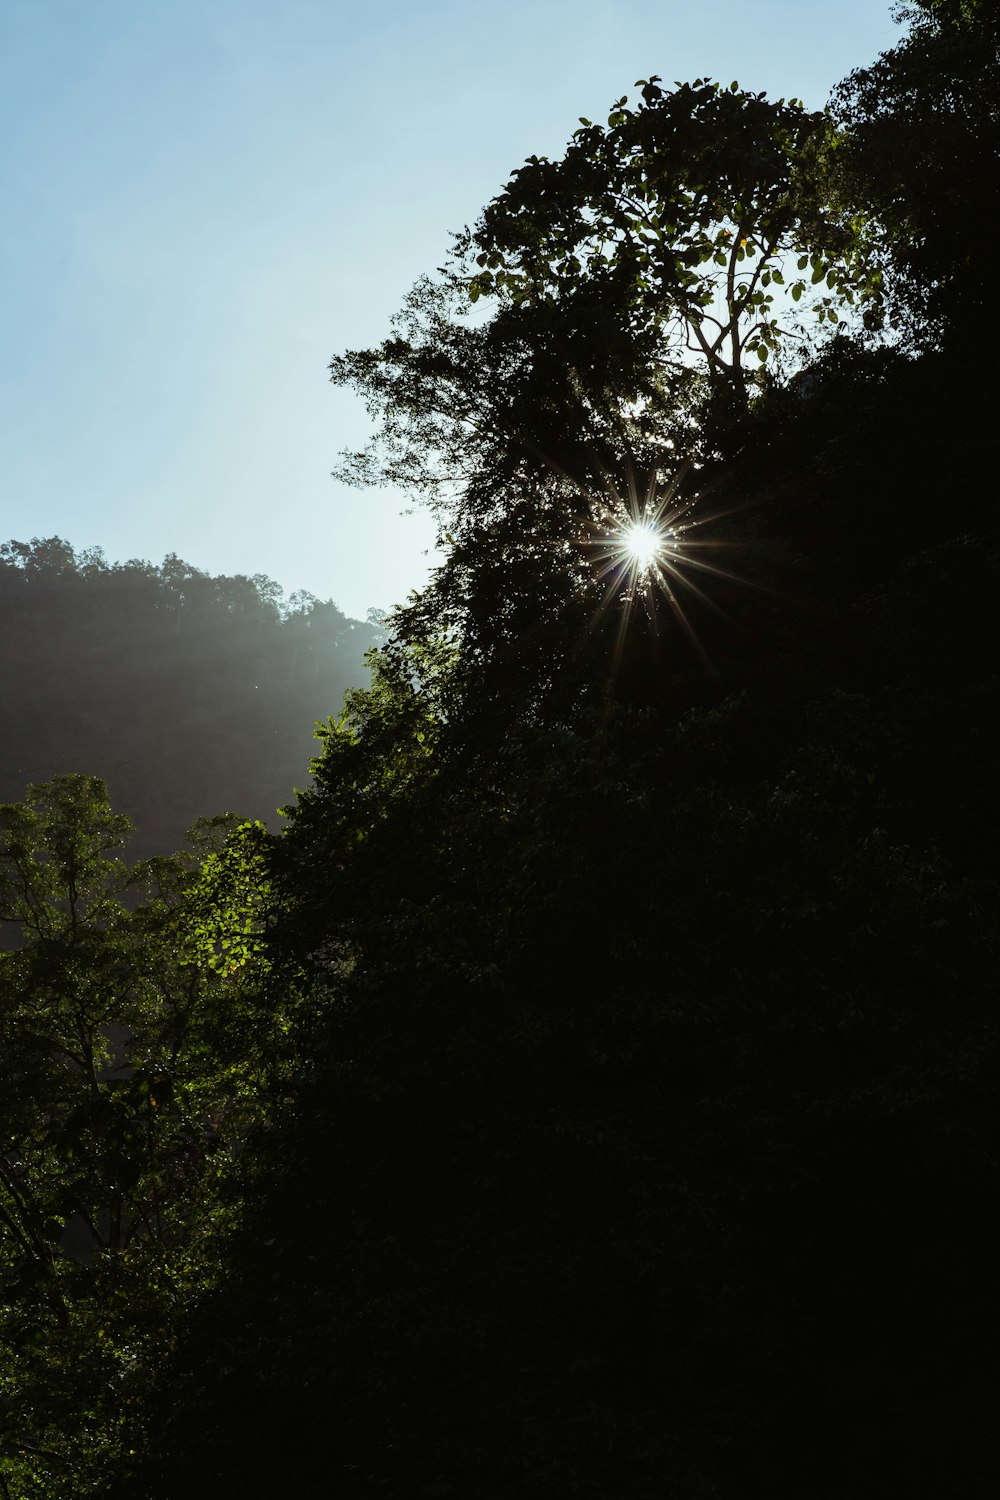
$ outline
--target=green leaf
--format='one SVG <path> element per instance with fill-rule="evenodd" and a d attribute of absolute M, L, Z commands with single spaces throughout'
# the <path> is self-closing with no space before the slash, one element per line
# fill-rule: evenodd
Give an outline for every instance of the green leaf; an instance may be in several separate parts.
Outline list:
<path fill-rule="evenodd" d="M 802 298 L 804 287 L 802 281 L 795 283 L 791 290 L 791 294 L 794 301 L 797 302 Z"/>

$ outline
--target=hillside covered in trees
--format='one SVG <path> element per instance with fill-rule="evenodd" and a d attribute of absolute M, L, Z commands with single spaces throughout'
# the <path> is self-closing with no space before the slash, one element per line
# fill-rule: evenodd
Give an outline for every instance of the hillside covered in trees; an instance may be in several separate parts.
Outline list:
<path fill-rule="evenodd" d="M 400 481 L 437 508 L 446 558 L 426 589 L 392 617 L 365 686 L 330 723 L 284 832 L 205 817 L 189 856 L 121 863 L 127 829 L 95 779 L 55 777 L 1 813 L 0 908 L 24 942 L 0 961 L 3 1129 L 0 1495 L 158 1500 L 225 1494 L 504 1500 L 727 1500 L 987 1496 L 997 1491 L 997 884 L 996 395 L 981 241 L 1000 183 L 1000 20 L 987 0 L 918 0 L 892 50 L 842 83 L 825 114 L 704 79 L 667 89 L 655 75 L 575 132 L 562 159 L 529 158 L 456 246 L 447 268 L 417 285 L 384 345 L 335 357 L 332 378 L 363 393 L 376 424 L 372 445 L 341 468 L 359 482 Z"/>
<path fill-rule="evenodd" d="M 0 740 L 0 799 L 19 800 L 28 784 L 68 770 L 102 775 L 118 808 L 138 826 L 137 851 L 148 855 L 173 851 L 196 818 L 229 809 L 277 825 L 276 811 L 306 779 L 315 721 L 337 711 L 346 690 L 365 680 L 364 653 L 382 638 L 377 623 L 348 620 L 333 604 L 299 592 L 285 602 L 280 586 L 267 577 L 211 577 L 172 555 L 157 567 L 140 560 L 108 565 L 98 548 L 76 554 L 67 542 L 57 537 L 0 545 L 0 692 L 6 710 Z"/>

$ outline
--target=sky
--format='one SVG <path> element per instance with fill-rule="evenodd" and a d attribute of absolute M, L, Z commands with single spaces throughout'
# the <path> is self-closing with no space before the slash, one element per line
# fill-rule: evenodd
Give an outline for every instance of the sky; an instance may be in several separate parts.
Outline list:
<path fill-rule="evenodd" d="M 353 617 L 403 601 L 433 566 L 434 523 L 398 491 L 349 489 L 329 477 L 341 449 L 361 446 L 371 426 L 359 400 L 329 385 L 327 366 L 335 352 L 380 343 L 412 282 L 444 261 L 452 232 L 473 220 L 528 154 L 560 156 L 580 117 L 603 119 L 611 103 L 653 72 L 669 83 L 706 76 L 822 107 L 837 82 L 896 41 L 889 0 L 510 0 L 500 7 L 443 0 L 0 0 L 0 539 L 61 535 L 79 549 L 100 545 L 111 562 L 176 554 L 210 574 L 260 573 L 335 602 Z"/>

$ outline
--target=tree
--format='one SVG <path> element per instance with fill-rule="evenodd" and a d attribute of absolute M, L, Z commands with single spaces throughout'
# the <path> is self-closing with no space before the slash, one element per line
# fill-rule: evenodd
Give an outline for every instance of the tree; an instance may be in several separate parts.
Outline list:
<path fill-rule="evenodd" d="M 821 323 L 837 324 L 842 309 L 860 305 L 871 323 L 878 320 L 879 280 L 867 258 L 862 219 L 845 217 L 825 196 L 829 161 L 843 145 L 826 113 L 806 111 L 797 100 L 778 101 L 701 79 L 664 92 L 656 75 L 642 85 L 642 103 L 630 109 L 627 95 L 616 101 L 605 126 L 582 120 L 562 160 L 531 157 L 484 211 L 468 242 L 480 269 L 469 281 L 470 296 L 495 295 L 517 302 L 555 302 L 568 320 L 581 296 L 603 303 L 637 336 L 654 327 L 664 338 L 659 358 L 677 365 L 692 352 L 702 358 L 713 387 L 726 389 L 741 411 L 749 398 L 748 356 L 763 364 L 787 335 L 789 303 L 806 302 Z M 789 257 L 796 257 L 796 272 L 788 273 Z"/>
<path fill-rule="evenodd" d="M 434 502 L 447 530 L 456 517 L 455 501 L 482 517 L 496 512 L 519 479 L 565 480 L 579 492 L 600 489 L 632 449 L 642 468 L 652 448 L 663 465 L 682 453 L 697 458 L 713 448 L 705 429 L 704 384 L 743 413 L 757 375 L 745 367 L 749 355 L 760 369 L 788 333 L 797 303 L 829 328 L 852 306 L 877 325 L 881 283 L 866 257 L 867 230 L 861 214 L 846 215 L 827 195 L 842 142 L 827 115 L 702 80 L 666 93 L 655 78 L 645 84 L 638 108 L 618 99 L 604 127 L 584 121 L 560 162 L 532 156 L 457 243 L 447 268 L 417 284 L 381 347 L 336 356 L 330 378 L 359 390 L 382 429 L 366 451 L 345 455 L 339 474 L 351 483 L 396 483 Z M 490 320 L 469 321 L 469 303 L 486 298 Z"/>
<path fill-rule="evenodd" d="M 1000 18 L 991 0 L 924 0 L 898 8 L 898 19 L 910 23 L 904 39 L 869 66 L 855 70 L 833 93 L 832 107 L 844 133 L 845 146 L 838 163 L 842 196 L 878 225 L 876 248 L 887 274 L 896 323 L 902 323 L 916 343 L 969 346 L 979 340 L 991 314 L 989 278 L 981 272 L 984 238 L 1000 188 Z"/>
<path fill-rule="evenodd" d="M 0 806 L 0 918 L 14 929 L 16 947 L 0 955 L 0 1367 L 5 1412 L 0 1468 L 9 1495 L 102 1493 L 109 1467 L 142 1446 L 142 1400 L 156 1381 L 180 1315 L 219 1275 L 221 1246 L 239 1214 L 244 1187 L 234 1186 L 233 1165 L 268 1108 L 269 1086 L 287 1070 L 288 1005 L 265 1008 L 255 998 L 270 902 L 264 868 L 265 830 L 229 816 L 204 821 L 194 832 L 197 855 L 148 860 L 129 869 L 119 857 L 131 824 L 111 809 L 104 784 L 96 777 L 64 775 L 31 787 L 24 802 Z"/>
<path fill-rule="evenodd" d="M 665 640 L 678 661 L 699 655 L 690 613 L 704 608 L 698 581 L 726 561 L 700 550 L 721 540 L 703 526 L 711 508 L 699 500 L 747 438 L 751 398 L 802 308 L 830 331 L 846 310 L 878 325 L 881 282 L 866 258 L 866 223 L 832 199 L 832 167 L 843 144 L 827 115 L 702 80 L 667 93 L 653 77 L 635 109 L 619 98 L 604 126 L 584 121 L 560 162 L 530 158 L 459 243 L 439 279 L 419 282 L 382 346 L 336 357 L 331 378 L 359 390 L 381 427 L 366 451 L 346 456 L 340 475 L 356 483 L 400 483 L 435 506 L 447 559 L 425 594 L 398 616 L 400 638 L 427 649 L 436 632 L 458 642 L 468 704 L 518 700 L 528 708 L 557 689 L 566 703 L 589 691 L 625 650 L 619 678 L 635 677 L 634 696 L 648 699 L 650 669 Z M 631 570 L 623 538 L 636 522 L 649 524 L 664 543 L 655 569 Z"/>

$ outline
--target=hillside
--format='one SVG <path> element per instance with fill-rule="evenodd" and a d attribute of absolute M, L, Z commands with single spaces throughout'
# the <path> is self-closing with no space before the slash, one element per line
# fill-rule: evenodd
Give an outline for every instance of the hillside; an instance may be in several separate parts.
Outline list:
<path fill-rule="evenodd" d="M 364 653 L 381 639 L 377 625 L 349 620 L 330 602 L 298 594 L 284 604 L 280 587 L 265 577 L 210 577 L 172 555 L 158 566 L 139 561 L 110 565 L 95 549 L 78 554 L 60 537 L 0 546 L 0 692 L 5 709 L 0 739 L 0 800 L 18 800 L 28 784 L 65 771 L 99 775 L 108 783 L 115 806 L 137 825 L 132 857 L 172 852 L 196 818 L 228 810 L 278 826 L 277 810 L 307 778 L 315 721 L 339 713 L 346 690 L 365 680 Z"/>

